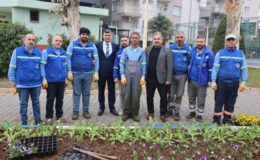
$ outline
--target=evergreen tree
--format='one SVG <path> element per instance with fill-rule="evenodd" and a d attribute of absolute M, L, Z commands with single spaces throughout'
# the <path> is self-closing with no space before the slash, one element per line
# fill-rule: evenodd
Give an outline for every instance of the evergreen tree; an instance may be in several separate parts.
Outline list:
<path fill-rule="evenodd" d="M 164 41 L 168 41 L 172 34 L 173 34 L 173 30 L 172 23 L 169 18 L 167 18 L 164 14 L 163 16 L 160 12 L 158 15 L 150 20 L 149 19 L 148 26 L 151 32 L 153 32 L 153 33 L 157 31 L 162 33 L 162 35 L 164 39 Z"/>
<path fill-rule="evenodd" d="M 216 54 L 219 50 L 224 48 L 225 40 L 226 28 L 227 22 L 227 18 L 228 17 L 224 16 L 221 21 L 217 29 L 215 37 L 213 42 L 212 51 Z M 245 54 L 245 45 L 244 38 L 243 36 L 241 26 L 240 29 L 240 34 L 239 49 L 243 51 Z"/>

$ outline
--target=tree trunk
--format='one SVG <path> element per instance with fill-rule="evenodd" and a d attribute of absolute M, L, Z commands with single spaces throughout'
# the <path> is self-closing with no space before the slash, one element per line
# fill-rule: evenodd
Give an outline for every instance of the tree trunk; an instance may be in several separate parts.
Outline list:
<path fill-rule="evenodd" d="M 226 34 L 236 34 L 239 38 L 240 33 L 240 29 L 241 13 L 243 8 L 244 2 L 244 0 L 226 0 L 225 8 L 227 15 L 227 23 Z"/>
<path fill-rule="evenodd" d="M 65 1 L 64 11 L 64 17 L 63 17 L 65 22 L 66 22 L 65 24 L 68 30 L 69 39 L 72 40 L 76 39 L 78 37 L 80 26 L 80 15 L 79 6 L 80 0 L 62 0 Z"/>
<path fill-rule="evenodd" d="M 80 13 L 79 8 L 80 0 L 50 0 L 54 3 L 58 3 L 58 4 L 55 8 L 51 9 L 51 12 L 53 12 L 56 14 L 61 15 L 61 25 L 63 25 L 67 27 L 69 37 L 68 37 L 70 41 L 71 41 L 77 38 L 78 36 L 79 31 L 80 27 Z"/>

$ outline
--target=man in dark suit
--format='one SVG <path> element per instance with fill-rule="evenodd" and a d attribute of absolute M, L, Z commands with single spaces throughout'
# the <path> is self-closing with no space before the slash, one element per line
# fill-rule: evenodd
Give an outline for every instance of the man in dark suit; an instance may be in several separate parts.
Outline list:
<path fill-rule="evenodd" d="M 165 115 L 167 111 L 167 86 L 171 84 L 172 74 L 172 56 L 169 49 L 163 46 L 162 45 L 163 38 L 160 32 L 156 32 L 153 37 L 153 45 L 149 46 L 146 50 L 147 56 L 147 75 L 146 79 L 147 99 L 147 104 L 149 115 L 148 113 L 147 119 L 154 118 L 154 102 L 153 104 L 154 93 L 157 87 L 160 97 L 160 119 L 162 122 L 166 122 L 166 117 Z"/>
<path fill-rule="evenodd" d="M 117 50 L 118 52 L 119 46 L 111 42 L 112 38 L 112 34 L 111 30 L 107 29 L 105 29 L 103 35 L 103 41 L 96 44 L 96 45 L 98 52 L 100 67 L 99 72 L 98 91 L 99 91 L 98 98 L 100 107 L 99 109 L 98 116 L 99 116 L 103 115 L 105 108 L 105 98 L 104 93 L 106 84 L 107 82 L 108 88 L 108 102 L 110 111 L 113 115 L 117 116 L 119 115 L 115 108 L 114 103 L 115 105 L 115 86 L 113 76 L 113 68 L 114 62 L 116 55 Z"/>

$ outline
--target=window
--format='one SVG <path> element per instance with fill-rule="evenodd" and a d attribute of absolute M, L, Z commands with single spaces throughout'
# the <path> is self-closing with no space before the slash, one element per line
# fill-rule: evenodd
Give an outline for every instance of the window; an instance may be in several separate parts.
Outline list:
<path fill-rule="evenodd" d="M 173 13 L 171 13 L 175 16 L 181 16 L 181 12 L 182 10 L 181 6 L 174 6 L 173 9 Z"/>
<path fill-rule="evenodd" d="M 117 0 L 115 1 L 113 1 L 112 4 L 112 11 L 118 11 L 119 7 L 119 1 Z"/>
<path fill-rule="evenodd" d="M 246 6 L 245 5 L 244 16 L 247 17 L 248 16 L 250 9 L 250 7 Z"/>
<path fill-rule="evenodd" d="M 39 11 L 35 10 L 30 10 L 30 21 L 33 22 L 39 22 Z"/>

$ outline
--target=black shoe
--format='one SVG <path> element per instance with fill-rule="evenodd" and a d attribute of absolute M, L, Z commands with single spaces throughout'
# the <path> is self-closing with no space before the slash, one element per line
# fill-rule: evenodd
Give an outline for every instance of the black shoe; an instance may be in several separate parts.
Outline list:
<path fill-rule="evenodd" d="M 110 113 L 111 113 L 115 116 L 119 116 L 119 113 L 115 110 L 111 110 Z"/>
<path fill-rule="evenodd" d="M 196 113 L 195 112 L 191 112 L 186 118 L 188 120 L 190 120 L 196 117 Z"/>
<path fill-rule="evenodd" d="M 219 127 L 221 125 L 220 121 L 213 120 L 212 124 L 217 124 Z"/>
<path fill-rule="evenodd" d="M 197 115 L 196 120 L 196 122 L 201 123 L 203 122 L 202 116 L 201 115 Z"/>
<path fill-rule="evenodd" d="M 121 118 L 123 122 L 128 121 L 126 120 L 130 117 L 128 115 L 124 114 L 121 116 Z"/>
<path fill-rule="evenodd" d="M 104 114 L 104 110 L 100 110 L 99 109 L 98 116 L 102 116 Z"/>
<path fill-rule="evenodd" d="M 174 113 L 173 118 L 175 121 L 180 121 L 180 114 L 178 113 Z"/>
<path fill-rule="evenodd" d="M 72 116 L 72 120 L 77 120 L 79 117 L 79 112 L 73 112 Z"/>
<path fill-rule="evenodd" d="M 235 125 L 233 121 L 231 119 L 227 120 L 223 119 L 222 122 L 223 125 L 227 125 L 234 126 Z"/>
<path fill-rule="evenodd" d="M 28 125 L 27 121 L 22 121 L 22 125 Z"/>
<path fill-rule="evenodd" d="M 83 112 L 83 117 L 87 119 L 90 119 L 91 117 L 90 113 L 88 112 Z"/>
<path fill-rule="evenodd" d="M 37 120 L 33 123 L 36 125 L 43 123 L 42 122 L 41 118 L 40 120 Z"/>

